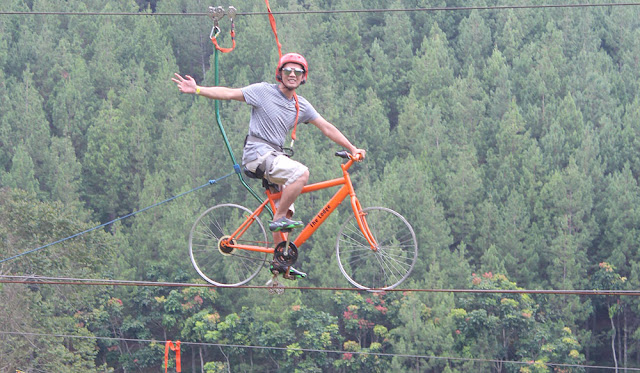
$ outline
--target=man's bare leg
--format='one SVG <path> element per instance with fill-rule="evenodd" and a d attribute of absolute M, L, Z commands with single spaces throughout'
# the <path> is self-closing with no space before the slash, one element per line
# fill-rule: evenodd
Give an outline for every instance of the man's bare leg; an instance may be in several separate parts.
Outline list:
<path fill-rule="evenodd" d="M 281 197 L 276 211 L 274 214 L 273 220 L 276 220 L 285 216 L 286 216 L 291 206 L 295 201 L 300 194 L 303 188 L 308 182 L 309 174 L 307 169 L 300 177 L 290 184 L 283 188 Z"/>
<path fill-rule="evenodd" d="M 301 193 L 302 189 L 307 183 L 309 176 L 308 170 L 292 183 L 281 189 L 283 190 L 275 213 L 274 214 L 273 221 L 277 221 L 279 219 L 284 217 L 291 218 L 293 213 L 289 209 Z M 280 231 L 273 231 L 273 237 L 274 247 L 284 240 L 287 240 L 289 233 Z M 306 277 L 305 273 L 296 270 L 292 267 L 290 267 L 290 272 L 284 275 L 289 279 L 289 276 L 302 277 Z"/>

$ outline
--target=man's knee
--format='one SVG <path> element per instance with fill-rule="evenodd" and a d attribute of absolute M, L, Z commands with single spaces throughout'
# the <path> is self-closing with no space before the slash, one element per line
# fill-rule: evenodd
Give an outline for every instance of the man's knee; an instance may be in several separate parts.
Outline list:
<path fill-rule="evenodd" d="M 287 184 L 298 184 L 303 183 L 301 184 L 306 185 L 309 179 L 310 174 L 308 169 L 305 169 L 302 173 L 298 174 L 300 175 L 294 179 L 290 179 L 290 182 Z"/>
<path fill-rule="evenodd" d="M 310 173 L 308 169 L 306 169 L 296 181 L 304 182 L 305 186 L 309 179 Z"/>

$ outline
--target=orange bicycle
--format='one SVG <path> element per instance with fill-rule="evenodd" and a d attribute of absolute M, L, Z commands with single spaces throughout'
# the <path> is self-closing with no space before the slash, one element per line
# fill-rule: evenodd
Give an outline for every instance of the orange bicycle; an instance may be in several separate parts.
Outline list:
<path fill-rule="evenodd" d="M 347 151 L 341 151 L 335 155 L 348 160 L 341 164 L 343 177 L 307 185 L 303 188 L 302 194 L 337 186 L 342 186 L 335 194 L 293 240 L 289 241 L 289 235 L 282 234 L 283 241 L 274 247 L 266 238 L 272 234 L 266 231 L 260 217 L 268 204 L 275 211 L 275 203 L 280 197 L 280 192 L 274 193 L 266 189 L 267 199 L 254 211 L 236 204 L 222 204 L 211 207 L 201 214 L 192 226 L 189 237 L 189 248 L 192 264 L 203 279 L 212 284 L 223 287 L 240 286 L 253 279 L 264 266 L 269 254 L 275 254 L 273 259 L 283 266 L 292 266 L 297 258 L 298 249 L 345 199 L 349 196 L 353 212 L 343 224 L 337 238 L 336 253 L 339 268 L 349 282 L 360 289 L 392 289 L 404 281 L 410 274 L 416 262 L 418 247 L 414 230 L 404 217 L 390 209 L 382 207 L 362 208 L 357 197 L 348 172 L 355 160 Z"/>

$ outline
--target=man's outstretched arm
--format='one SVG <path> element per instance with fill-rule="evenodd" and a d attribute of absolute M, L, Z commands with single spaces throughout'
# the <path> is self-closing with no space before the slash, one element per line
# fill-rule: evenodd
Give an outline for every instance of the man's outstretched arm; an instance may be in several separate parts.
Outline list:
<path fill-rule="evenodd" d="M 245 101 L 244 96 L 241 89 L 224 87 L 206 87 L 198 86 L 195 81 L 191 76 L 187 75 L 183 77 L 175 72 L 175 77 L 171 80 L 176 83 L 180 93 L 196 94 L 213 99 L 220 100 L 230 100 Z"/>
<path fill-rule="evenodd" d="M 333 141 L 337 144 L 343 147 L 349 151 L 353 156 L 359 155 L 361 156 L 360 160 L 364 159 L 366 152 L 364 149 L 360 149 L 356 147 L 344 136 L 340 130 L 321 116 L 316 119 L 309 121 L 321 130 L 324 135 Z"/>

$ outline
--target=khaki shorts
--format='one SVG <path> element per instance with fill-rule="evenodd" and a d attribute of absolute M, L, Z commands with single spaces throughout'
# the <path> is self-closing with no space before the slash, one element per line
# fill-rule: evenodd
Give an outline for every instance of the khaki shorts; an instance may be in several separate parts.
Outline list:
<path fill-rule="evenodd" d="M 293 182 L 303 175 L 308 169 L 305 165 L 292 159 L 285 155 L 280 154 L 272 161 L 270 169 L 265 172 L 267 181 L 271 183 L 285 187 Z M 268 153 L 255 160 L 247 163 L 245 166 L 248 170 L 254 172 L 258 167 L 270 153 Z M 295 212 L 294 204 L 290 206 L 291 215 Z"/>
<path fill-rule="evenodd" d="M 280 185 L 285 187 L 296 180 L 305 173 L 308 169 L 305 165 L 290 158 L 285 155 L 279 154 L 273 160 L 270 169 L 265 172 L 267 181 L 271 183 Z M 250 172 L 255 172 L 258 166 L 263 162 L 266 157 L 270 156 L 270 152 L 255 160 L 247 163 L 245 166 Z"/>

